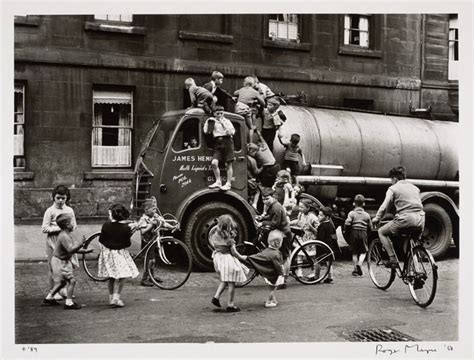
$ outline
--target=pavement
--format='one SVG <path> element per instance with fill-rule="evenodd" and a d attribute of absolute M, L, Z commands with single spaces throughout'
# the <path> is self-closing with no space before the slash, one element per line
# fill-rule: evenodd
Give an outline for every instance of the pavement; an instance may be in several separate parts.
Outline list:
<path fill-rule="evenodd" d="M 261 343 L 284 342 L 347 342 L 352 340 L 346 334 L 363 329 L 385 328 L 399 332 L 420 341 L 457 341 L 458 335 L 458 259 L 447 259 L 439 263 L 439 280 L 438 291 L 432 305 L 425 309 L 416 306 L 411 297 L 407 286 L 397 279 L 388 291 L 376 289 L 365 271 L 362 277 L 351 276 L 352 264 L 346 260 L 336 262 L 334 266 L 335 284 L 302 285 L 290 277 L 287 289 L 277 291 L 278 307 L 266 310 L 264 303 L 268 289 L 260 276 L 246 287 L 236 290 L 236 304 L 242 308 L 241 312 L 232 314 L 215 312 L 210 302 L 219 281 L 215 273 L 193 272 L 187 283 L 179 289 L 170 291 L 141 287 L 138 278 L 129 280 L 124 287 L 122 298 L 126 307 L 112 310 L 108 305 L 107 284 L 95 282 L 89 279 L 82 268 L 77 270 L 76 301 L 84 306 L 80 311 L 66 311 L 61 307 L 42 306 L 42 300 L 48 290 L 46 262 L 16 262 L 15 267 L 15 340 L 17 344 L 28 344 L 165 343 Z M 221 301 L 224 305 L 227 297 L 225 293 Z"/>

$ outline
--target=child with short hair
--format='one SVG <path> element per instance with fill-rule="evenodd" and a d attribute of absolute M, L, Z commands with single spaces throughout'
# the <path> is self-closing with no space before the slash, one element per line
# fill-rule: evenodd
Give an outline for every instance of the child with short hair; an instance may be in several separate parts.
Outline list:
<path fill-rule="evenodd" d="M 289 270 L 290 266 L 289 259 L 292 241 L 292 235 L 288 216 L 283 206 L 279 203 L 274 195 L 274 191 L 270 188 L 264 188 L 262 192 L 262 199 L 267 211 L 266 215 L 256 216 L 257 225 L 267 227 L 271 230 L 277 229 L 283 233 L 283 243 L 280 250 L 282 254 L 284 262 L 283 264 L 284 268 L 284 278 L 285 282 L 279 286 L 280 290 L 286 288 L 286 280 L 289 274 Z M 261 223 L 257 222 L 261 220 Z"/>
<path fill-rule="evenodd" d="M 54 285 L 45 298 L 43 302 L 48 305 L 58 306 L 59 304 L 54 297 L 62 287 L 67 287 L 67 296 L 65 302 L 64 309 L 69 310 L 74 310 L 81 309 L 81 305 L 74 302 L 73 298 L 76 281 L 73 274 L 73 265 L 71 259 L 73 254 L 78 253 L 89 253 L 93 251 L 92 249 L 81 249 L 86 240 L 84 237 L 83 242 L 77 243 L 71 234 L 74 228 L 73 215 L 66 213 L 62 213 L 57 216 L 56 221 L 57 226 L 61 229 L 57 237 L 52 257 L 50 263 Z"/>
<path fill-rule="evenodd" d="M 110 207 L 108 212 L 109 220 L 102 227 L 99 239 L 100 245 L 100 254 L 98 260 L 98 276 L 108 278 L 109 305 L 115 307 L 123 307 L 124 304 L 120 297 L 124 284 L 124 280 L 129 277 L 134 278 L 140 274 L 132 258 L 126 248 L 131 247 L 132 226 L 136 226 L 126 222 L 129 216 L 129 212 L 122 204 L 115 204 Z"/>
<path fill-rule="evenodd" d="M 310 199 L 301 199 L 299 202 L 299 211 L 297 219 L 291 220 L 290 225 L 296 226 L 302 229 L 304 232 L 301 242 L 303 244 L 309 241 L 316 240 L 317 230 L 319 225 L 319 221 L 317 216 L 315 207 Z M 307 246 L 308 255 L 312 256 L 316 255 L 316 246 Z M 304 255 L 298 255 L 296 261 L 297 259 L 297 264 L 301 264 L 304 260 Z M 297 267 L 297 276 L 303 276 L 302 269 Z M 317 271 L 313 268 L 313 272 Z M 314 272 L 312 276 L 315 276 Z"/>
<path fill-rule="evenodd" d="M 300 135 L 296 134 L 292 134 L 289 142 L 282 140 L 282 136 L 280 132 L 278 132 L 278 137 L 281 144 L 285 147 L 283 167 L 289 170 L 292 176 L 296 176 L 300 174 L 300 156 L 303 164 L 305 163 L 304 156 L 301 149 L 299 145 L 300 139 Z"/>
<path fill-rule="evenodd" d="M 215 183 L 208 186 L 210 189 L 219 188 L 224 191 L 230 190 L 233 174 L 233 166 L 232 164 L 235 159 L 234 150 L 233 136 L 235 133 L 235 129 L 231 121 L 224 117 L 224 108 L 221 106 L 216 106 L 214 114 L 215 114 L 215 118 L 209 116 L 204 125 L 204 133 L 212 132 L 214 139 L 214 151 L 211 163 L 215 179 Z M 225 162 L 227 177 L 225 186 L 222 184 L 219 166 L 219 162 Z M 211 126 L 210 123 L 214 124 L 212 131 L 210 130 Z"/>
<path fill-rule="evenodd" d="M 325 243 L 332 249 L 334 253 L 338 252 L 337 240 L 336 231 L 334 225 L 331 220 L 332 210 L 328 207 L 324 207 L 320 209 L 318 216 L 320 223 L 317 229 L 317 239 Z M 323 283 L 333 283 L 332 265 L 327 262 L 328 269 L 328 274 Z"/>
<path fill-rule="evenodd" d="M 243 82 L 243 87 L 235 91 L 234 94 L 236 98 L 235 113 L 239 114 L 245 118 L 248 130 L 248 141 L 251 142 L 253 141 L 253 134 L 256 128 L 256 115 L 258 111 L 257 104 L 264 108 L 266 103 L 258 91 L 254 89 L 255 82 L 252 76 L 247 76 Z"/>
<path fill-rule="evenodd" d="M 272 230 L 268 235 L 268 247 L 256 254 L 247 256 L 241 256 L 242 260 L 250 264 L 258 273 L 264 277 L 266 282 L 269 286 L 269 293 L 265 305 L 266 308 L 276 307 L 278 303 L 275 296 L 275 290 L 284 283 L 284 278 L 283 257 L 280 251 L 283 241 L 284 234 L 278 230 Z"/>
<path fill-rule="evenodd" d="M 290 173 L 286 170 L 279 170 L 277 174 L 276 180 L 272 188 L 274 191 L 275 196 L 279 203 L 283 205 L 288 216 L 290 215 L 293 208 L 296 204 L 295 194 L 294 189 L 291 182 L 291 177 Z"/>
<path fill-rule="evenodd" d="M 357 194 L 354 199 L 354 209 L 350 211 L 344 225 L 344 234 L 348 234 L 348 239 L 352 253 L 352 258 L 354 266 L 352 273 L 353 276 L 362 276 L 363 274 L 361 267 L 365 258 L 368 249 L 368 245 L 367 241 L 368 235 L 372 229 L 372 222 L 369 214 L 364 211 L 365 199 L 362 194 Z"/>
<path fill-rule="evenodd" d="M 197 86 L 193 78 L 187 78 L 185 81 L 185 88 L 189 91 L 191 103 L 193 107 L 202 108 L 207 114 L 211 114 L 214 100 L 212 93 L 203 87 Z"/>
<path fill-rule="evenodd" d="M 281 125 L 286 121 L 286 117 L 284 113 L 279 109 L 280 105 L 280 101 L 276 98 L 271 98 L 267 100 L 267 105 L 263 111 L 262 136 L 270 149 L 273 153 L 273 145 L 275 138 L 277 132 Z"/>
<path fill-rule="evenodd" d="M 241 309 L 234 305 L 235 288 L 235 282 L 242 282 L 246 280 L 246 275 L 249 269 L 239 261 L 240 255 L 236 249 L 235 238 L 237 234 L 237 226 L 233 218 L 227 214 L 219 216 L 217 226 L 212 229 L 209 235 L 209 241 L 214 250 L 212 255 L 214 267 L 216 272 L 220 278 L 220 283 L 213 298 L 211 299 L 211 303 L 217 307 L 221 307 L 220 298 L 224 290 L 228 287 L 228 300 L 226 312 L 239 312 Z"/>
<path fill-rule="evenodd" d="M 54 249 L 57 242 L 57 237 L 61 230 L 57 224 L 56 219 L 61 214 L 71 214 L 71 222 L 74 230 L 77 226 L 75 215 L 73 209 L 67 205 L 70 199 L 70 191 L 65 185 L 57 185 L 52 191 L 52 197 L 53 203 L 44 213 L 42 224 L 42 232 L 47 234 L 46 241 L 46 252 L 48 264 L 49 290 L 53 289 L 55 283 L 53 277 L 52 270 L 50 262 L 53 255 Z M 59 293 L 54 294 L 54 299 L 59 301 L 66 297 L 66 292 L 64 288 Z M 75 267 L 77 268 L 79 264 L 75 254 L 72 259 Z"/>
<path fill-rule="evenodd" d="M 138 229 L 140 229 L 142 243 L 141 245 L 142 249 L 151 241 L 155 239 L 160 228 L 172 230 L 174 227 L 166 223 L 163 217 L 158 214 L 157 204 L 155 196 L 145 200 L 144 207 L 144 212 L 137 225 Z M 150 281 L 148 269 L 153 269 L 155 262 L 155 256 L 145 265 L 140 286 L 150 287 L 155 285 Z"/>

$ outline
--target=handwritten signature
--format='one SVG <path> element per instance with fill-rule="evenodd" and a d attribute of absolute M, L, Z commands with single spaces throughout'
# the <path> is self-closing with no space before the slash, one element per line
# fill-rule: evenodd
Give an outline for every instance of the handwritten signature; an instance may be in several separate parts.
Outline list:
<path fill-rule="evenodd" d="M 422 353 L 426 355 L 430 355 L 432 353 L 437 353 L 443 350 L 449 351 L 453 351 L 454 349 L 451 345 L 444 345 L 441 349 L 439 348 L 431 347 L 427 346 L 423 346 L 419 344 L 408 344 L 402 345 L 398 347 L 388 347 L 381 344 L 377 344 L 375 348 L 375 355 L 386 355 L 391 356 L 397 354 L 409 354 Z"/>

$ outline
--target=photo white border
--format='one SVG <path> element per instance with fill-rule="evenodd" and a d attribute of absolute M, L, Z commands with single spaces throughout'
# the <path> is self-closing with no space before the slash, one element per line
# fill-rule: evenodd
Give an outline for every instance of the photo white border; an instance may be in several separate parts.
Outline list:
<path fill-rule="evenodd" d="M 473 260 L 472 231 L 473 218 L 472 205 L 474 200 L 472 190 L 473 120 L 473 51 L 472 47 L 473 27 L 473 5 L 471 1 L 389 1 L 272 1 L 268 0 L 252 1 L 188 1 L 180 0 L 125 2 L 109 0 L 96 1 L 86 0 L 80 2 L 24 0 L 13 1 L 3 0 L 1 4 L 2 22 L 1 36 L 2 62 L 1 76 L 2 90 L 2 160 L 3 169 L 11 169 L 13 142 L 11 135 L 13 125 L 8 121 L 13 110 L 13 97 L 12 86 L 14 82 L 13 37 L 13 15 L 36 14 L 83 14 L 106 13 L 113 6 L 113 13 L 153 14 L 206 13 L 266 13 L 270 12 L 331 13 L 363 12 L 372 13 L 459 13 L 461 77 L 459 81 L 459 109 L 462 138 L 459 142 L 461 196 L 460 200 L 462 251 L 459 261 L 459 342 L 447 342 L 453 345 L 455 350 L 451 353 L 431 354 L 431 358 L 470 358 L 472 354 L 472 289 Z M 176 358 L 275 358 L 313 357 L 322 358 L 375 358 L 374 343 L 340 342 L 336 343 L 224 344 L 131 344 L 96 345 L 81 344 L 61 345 L 37 345 L 40 351 L 33 355 L 23 353 L 20 345 L 14 345 L 14 251 L 13 210 L 13 171 L 5 171 L 2 177 L 3 198 L 0 225 L 3 230 L 1 271 L 2 287 L 1 307 L 2 311 L 2 358 L 69 358 L 76 354 L 89 358 L 102 358 L 106 357 L 127 358 L 145 357 Z M 442 347 L 444 343 L 423 343 L 424 346 Z"/>

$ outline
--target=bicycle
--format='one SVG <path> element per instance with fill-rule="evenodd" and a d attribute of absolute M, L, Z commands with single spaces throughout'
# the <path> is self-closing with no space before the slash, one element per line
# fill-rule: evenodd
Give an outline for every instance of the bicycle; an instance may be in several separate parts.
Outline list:
<path fill-rule="evenodd" d="M 303 284 L 307 285 L 319 283 L 326 277 L 335 258 L 333 251 L 328 245 L 321 241 L 317 240 L 313 240 L 302 243 L 301 238 L 304 234 L 303 229 L 296 227 L 290 227 L 293 234 L 293 243 L 296 243 L 294 248 L 290 254 L 290 274 L 298 281 Z M 237 251 L 243 255 L 252 255 L 261 251 L 266 247 L 264 235 L 270 230 L 265 227 L 259 227 L 257 231 L 256 239 L 254 243 L 246 241 L 236 246 Z M 242 287 L 247 285 L 255 279 L 258 275 L 257 271 L 253 268 L 249 268 L 250 271 L 245 282 L 236 283 L 236 287 Z"/>
<path fill-rule="evenodd" d="M 136 254 L 131 256 L 135 262 L 144 253 L 144 271 L 148 271 L 149 276 L 154 285 L 165 290 L 172 290 L 181 287 L 188 279 L 191 273 L 192 267 L 192 259 L 191 254 L 187 246 L 181 241 L 169 235 L 162 236 L 165 230 L 158 228 L 155 232 L 155 237 L 151 240 Z M 83 253 L 82 261 L 84 269 L 87 274 L 91 279 L 101 282 L 108 280 L 108 278 L 98 276 L 98 254 L 92 258 Z M 99 242 L 100 232 L 96 232 L 87 239 L 84 244 L 85 249 L 90 248 L 99 249 Z M 163 220 L 174 228 L 169 231 L 173 232 L 179 229 L 179 222 L 173 218 Z M 133 232 L 137 231 L 136 227 Z"/>
<path fill-rule="evenodd" d="M 422 232 L 419 228 L 406 228 L 397 238 L 402 239 L 404 260 L 403 267 L 397 257 L 397 267 L 393 268 L 389 266 L 389 256 L 378 237 L 370 243 L 367 257 L 368 271 L 371 279 L 377 288 L 384 290 L 389 288 L 397 275 L 406 284 L 408 285 L 410 293 L 416 304 L 421 307 L 426 307 L 432 303 L 436 294 L 438 274 L 437 270 L 437 266 L 430 252 L 424 248 L 420 240 Z"/>

